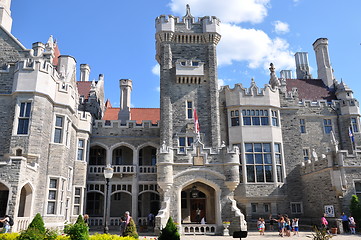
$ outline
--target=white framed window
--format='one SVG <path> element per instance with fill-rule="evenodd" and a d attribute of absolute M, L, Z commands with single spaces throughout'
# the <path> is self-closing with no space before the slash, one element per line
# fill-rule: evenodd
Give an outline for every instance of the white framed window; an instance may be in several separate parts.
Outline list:
<path fill-rule="evenodd" d="M 193 102 L 191 101 L 187 101 L 187 110 L 186 108 L 187 112 L 187 119 L 192 119 L 193 117 Z"/>
<path fill-rule="evenodd" d="M 300 133 L 306 133 L 306 128 L 305 119 L 300 119 Z"/>
<path fill-rule="evenodd" d="M 245 154 L 247 177 L 247 182 L 274 182 L 273 173 L 273 163 L 272 158 L 271 143 L 245 143 Z"/>
<path fill-rule="evenodd" d="M 264 213 L 269 213 L 270 211 L 270 204 L 268 203 L 264 203 L 263 205 L 264 209 Z"/>
<path fill-rule="evenodd" d="M 27 102 L 20 102 L 18 108 L 19 106 L 19 111 L 17 123 L 17 129 L 16 133 L 19 135 L 27 135 L 28 133 L 30 120 L 31 112 L 31 106 L 32 104 L 33 103 L 25 101 Z"/>
<path fill-rule="evenodd" d="M 47 214 L 55 214 L 57 213 L 56 209 L 57 205 L 58 191 L 58 179 L 54 178 L 50 178 L 49 181 L 48 189 L 47 208 Z"/>
<path fill-rule="evenodd" d="M 330 119 L 323 119 L 324 128 L 324 132 L 327 134 L 330 134 L 332 130 L 332 120 Z"/>
<path fill-rule="evenodd" d="M 281 148 L 281 144 L 279 143 L 274 143 L 274 154 L 276 167 L 277 177 L 277 182 L 283 182 L 283 174 L 282 159 Z"/>
<path fill-rule="evenodd" d="M 303 213 L 303 207 L 302 202 L 292 202 L 290 203 L 291 213 L 294 214 L 299 214 Z"/>
<path fill-rule="evenodd" d="M 78 143 L 77 156 L 77 160 L 84 161 L 85 151 L 86 147 L 85 149 L 85 140 L 83 139 L 78 139 Z"/>
<path fill-rule="evenodd" d="M 82 188 L 80 187 L 75 187 L 74 190 L 74 195 L 73 210 L 73 214 L 71 215 L 79 215 L 81 214 L 82 198 Z"/>
<path fill-rule="evenodd" d="M 272 117 L 272 125 L 275 126 L 279 126 L 278 113 L 278 111 L 271 110 L 273 111 L 271 111 Z"/>
<path fill-rule="evenodd" d="M 58 114 L 55 118 L 55 122 L 54 137 L 54 143 L 62 143 L 63 141 L 63 136 L 64 120 L 64 116 L 58 116 Z"/>
<path fill-rule="evenodd" d="M 239 116 L 239 110 L 233 110 L 229 113 L 231 113 L 231 126 L 238 126 L 240 125 Z"/>
<path fill-rule="evenodd" d="M 264 126 L 268 126 L 269 124 L 269 115 L 268 110 L 258 109 L 250 109 L 246 110 L 242 110 L 242 115 L 243 125 L 245 126 L 249 125 Z"/>
<path fill-rule="evenodd" d="M 358 122 L 357 118 L 351 118 L 351 125 L 352 131 L 353 133 L 358 132 L 359 132 L 359 129 Z"/>
<path fill-rule="evenodd" d="M 308 161 L 310 158 L 310 152 L 309 148 L 303 148 L 303 157 L 304 161 Z"/>

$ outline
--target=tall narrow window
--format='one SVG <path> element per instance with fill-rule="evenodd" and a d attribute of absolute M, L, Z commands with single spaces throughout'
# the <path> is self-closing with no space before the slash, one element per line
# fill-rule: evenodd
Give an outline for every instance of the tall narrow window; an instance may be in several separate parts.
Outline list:
<path fill-rule="evenodd" d="M 79 139 L 78 141 L 78 145 L 77 160 L 79 160 L 83 161 L 84 159 L 85 142 L 85 140 L 83 139 Z"/>
<path fill-rule="evenodd" d="M 231 126 L 239 126 L 239 111 L 237 110 L 233 110 L 235 111 L 231 111 Z"/>
<path fill-rule="evenodd" d="M 278 116 L 278 112 L 276 111 L 271 110 L 273 111 L 271 111 L 272 115 L 272 125 L 275 126 L 279 126 Z"/>
<path fill-rule="evenodd" d="M 74 201 L 73 206 L 74 204 L 73 211 L 73 215 L 77 215 L 81 214 L 81 192 L 82 192 L 80 187 L 76 187 L 74 191 Z"/>
<path fill-rule="evenodd" d="M 356 181 L 354 182 L 355 188 L 355 194 L 359 197 L 357 198 L 361 198 L 361 181 Z"/>
<path fill-rule="evenodd" d="M 304 148 L 303 151 L 303 157 L 304 161 L 310 160 L 309 159 L 309 149 L 308 148 Z"/>
<path fill-rule="evenodd" d="M 332 123 L 331 119 L 325 119 L 323 120 L 324 124 L 324 131 L 327 135 L 328 134 L 332 131 Z"/>
<path fill-rule="evenodd" d="M 58 180 L 56 179 L 50 179 L 49 184 L 48 197 L 47 214 L 56 214 L 56 204 L 57 196 Z"/>
<path fill-rule="evenodd" d="M 277 143 L 275 143 L 274 146 L 275 160 L 277 176 L 277 182 L 283 182 L 283 178 L 282 163 L 281 148 L 281 144 Z"/>
<path fill-rule="evenodd" d="M 68 182 L 67 186 L 67 190 L 70 191 L 71 191 L 72 187 L 73 172 L 73 168 L 69 167 L 68 170 L 67 182 Z"/>
<path fill-rule="evenodd" d="M 29 102 L 22 102 L 20 105 L 20 111 L 18 119 L 18 125 L 17 134 L 28 134 L 29 123 L 31 108 L 31 103 Z"/>
<path fill-rule="evenodd" d="M 191 101 L 187 101 L 187 117 L 188 119 L 192 119 L 193 117 L 193 102 Z"/>
<path fill-rule="evenodd" d="M 56 116 L 55 126 L 54 137 L 54 142 L 57 143 L 62 143 L 63 133 L 63 127 L 64 117 L 60 116 Z"/>
<path fill-rule="evenodd" d="M 294 214 L 301 214 L 303 211 L 302 203 L 300 202 L 291 202 L 291 213 Z"/>
<path fill-rule="evenodd" d="M 185 137 L 179 137 L 179 151 L 181 152 L 185 152 Z"/>
<path fill-rule="evenodd" d="M 359 132 L 359 130 L 357 118 L 351 118 L 351 123 L 352 131 L 355 132 Z"/>
<path fill-rule="evenodd" d="M 300 119 L 300 132 L 302 133 L 306 133 L 306 130 L 305 119 Z"/>

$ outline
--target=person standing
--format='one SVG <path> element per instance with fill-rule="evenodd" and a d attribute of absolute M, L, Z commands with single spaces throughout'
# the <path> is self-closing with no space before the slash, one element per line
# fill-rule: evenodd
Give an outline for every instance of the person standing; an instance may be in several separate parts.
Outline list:
<path fill-rule="evenodd" d="M 339 217 L 341 218 L 344 232 L 347 233 L 350 231 L 349 226 L 349 219 L 347 215 L 343 212 L 341 216 Z"/>
<path fill-rule="evenodd" d="M 10 230 L 10 222 L 9 224 L 10 220 L 10 217 L 7 215 L 5 215 L 3 219 L 0 219 L 0 222 L 2 222 L 4 226 L 3 225 L 3 229 L 1 233 L 8 233 Z"/>
<path fill-rule="evenodd" d="M 298 218 L 294 218 L 292 222 L 292 229 L 294 233 L 294 235 L 299 235 L 299 220 Z"/>
<path fill-rule="evenodd" d="M 329 233 L 328 222 L 326 218 L 326 214 L 324 214 L 321 219 L 321 223 L 322 229 L 325 229 L 327 233 Z"/>
<path fill-rule="evenodd" d="M 200 223 L 201 219 L 201 211 L 198 207 L 196 210 L 196 222 L 199 223 Z"/>
<path fill-rule="evenodd" d="M 348 217 L 349 222 L 349 226 L 351 233 L 351 234 L 355 234 L 356 223 L 355 222 L 354 218 L 350 215 L 349 219 Z"/>

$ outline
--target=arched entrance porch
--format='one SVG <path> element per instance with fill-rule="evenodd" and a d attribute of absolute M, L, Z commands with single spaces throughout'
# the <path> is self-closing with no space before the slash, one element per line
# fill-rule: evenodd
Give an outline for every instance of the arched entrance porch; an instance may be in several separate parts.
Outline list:
<path fill-rule="evenodd" d="M 4 184 L 0 183 L 0 216 L 4 216 L 6 213 L 7 208 L 8 204 L 9 189 Z"/>

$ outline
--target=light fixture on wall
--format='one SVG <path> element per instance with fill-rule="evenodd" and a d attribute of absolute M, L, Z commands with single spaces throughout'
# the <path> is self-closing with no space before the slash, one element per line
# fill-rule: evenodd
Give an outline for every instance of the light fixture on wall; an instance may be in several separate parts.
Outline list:
<path fill-rule="evenodd" d="M 197 188 L 195 185 L 192 187 L 191 194 L 192 199 L 193 198 L 197 198 L 199 193 L 199 189 L 198 191 Z"/>

